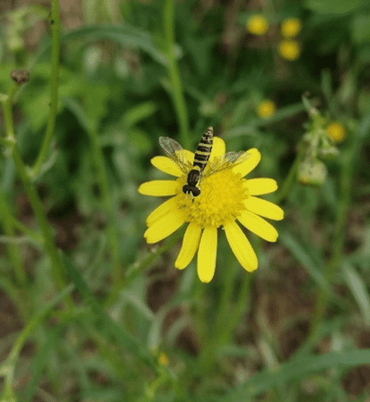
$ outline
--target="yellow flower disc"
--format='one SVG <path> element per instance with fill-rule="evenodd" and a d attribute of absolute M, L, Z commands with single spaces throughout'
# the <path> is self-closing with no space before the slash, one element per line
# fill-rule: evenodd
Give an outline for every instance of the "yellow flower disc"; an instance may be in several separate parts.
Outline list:
<path fill-rule="evenodd" d="M 257 112 L 260 117 L 264 118 L 268 118 L 272 116 L 275 113 L 276 107 L 274 102 L 270 100 L 264 100 L 258 105 Z"/>
<path fill-rule="evenodd" d="M 343 141 L 346 137 L 346 131 L 342 124 L 338 122 L 331 122 L 326 128 L 326 133 L 335 143 L 339 143 Z"/>
<path fill-rule="evenodd" d="M 263 35 L 267 32 L 268 28 L 268 23 L 266 19 L 266 18 L 261 15 L 255 15 L 248 19 L 246 23 L 246 27 L 247 31 L 254 35 L 260 36 Z"/>
<path fill-rule="evenodd" d="M 300 32 L 301 30 L 301 23 L 299 19 L 297 18 L 290 18 L 285 20 L 284 20 L 281 25 L 281 34 L 284 38 L 288 38 L 287 39 L 296 37 Z"/>
<path fill-rule="evenodd" d="M 194 222 L 203 228 L 208 227 L 213 227 L 217 228 L 231 220 L 235 220 L 245 208 L 243 201 L 246 196 L 246 190 L 241 182 L 239 174 L 236 174 L 230 169 L 212 175 L 201 182 L 201 195 L 195 198 L 190 195 L 185 195 L 182 191 L 182 187 L 186 182 L 186 175 L 178 179 L 179 184 L 178 203 L 178 209 L 183 211 L 186 215 L 185 222 Z"/>
<path fill-rule="evenodd" d="M 293 61 L 297 59 L 299 57 L 300 53 L 300 47 L 299 43 L 295 40 L 282 40 L 279 44 L 278 50 L 281 57 L 289 61 Z"/>

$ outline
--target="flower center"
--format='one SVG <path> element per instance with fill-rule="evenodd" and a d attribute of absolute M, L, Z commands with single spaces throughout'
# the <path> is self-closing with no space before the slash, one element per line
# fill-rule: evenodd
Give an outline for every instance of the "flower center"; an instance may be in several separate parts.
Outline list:
<path fill-rule="evenodd" d="M 184 194 L 182 190 L 183 185 L 187 183 L 187 176 L 182 176 L 176 180 L 179 184 L 179 188 L 177 197 L 178 201 L 178 207 L 183 210 L 186 222 L 194 222 L 198 224 L 202 227 L 218 227 L 236 219 L 245 208 L 244 201 L 248 196 L 245 185 L 246 179 L 241 179 L 239 174 L 235 174 L 231 168 L 214 174 L 200 181 L 198 185 L 201 191 L 200 196 L 194 197 L 189 194 Z"/>

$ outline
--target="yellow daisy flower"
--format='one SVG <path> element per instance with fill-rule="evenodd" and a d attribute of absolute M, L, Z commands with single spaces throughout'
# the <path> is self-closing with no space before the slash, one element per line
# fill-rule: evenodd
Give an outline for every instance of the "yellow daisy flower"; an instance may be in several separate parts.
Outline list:
<path fill-rule="evenodd" d="M 327 126 L 325 130 L 327 135 L 334 141 L 332 142 L 338 143 L 342 142 L 345 139 L 346 135 L 346 131 L 343 125 L 336 121 L 331 123 Z"/>
<path fill-rule="evenodd" d="M 295 40 L 290 40 L 284 39 L 286 40 L 282 40 L 279 44 L 278 50 L 280 55 L 285 59 L 290 61 L 294 61 L 295 60 L 299 57 L 300 53 L 300 47 L 299 43 Z"/>
<path fill-rule="evenodd" d="M 261 15 L 255 15 L 248 19 L 246 23 L 246 27 L 247 31 L 254 35 L 261 36 L 265 34 L 267 32 L 268 28 L 268 23 L 266 19 L 266 18 Z"/>
<path fill-rule="evenodd" d="M 284 20 L 281 25 L 281 35 L 285 38 L 292 38 L 297 36 L 301 30 L 301 21 L 297 18 L 290 18 Z"/>
<path fill-rule="evenodd" d="M 207 175 L 212 166 L 220 160 L 224 160 L 225 148 L 224 140 L 214 136 L 212 150 L 199 185 L 201 192 L 197 197 L 183 192 L 187 182 L 187 175 L 174 160 L 166 156 L 156 156 L 150 161 L 156 168 L 175 177 L 175 180 L 157 180 L 143 183 L 138 189 L 141 194 L 152 196 L 170 196 L 170 198 L 154 210 L 148 217 L 146 222 L 148 227 L 144 235 L 148 243 L 156 243 L 169 236 L 181 227 L 184 223 L 188 223 L 180 252 L 175 262 L 175 268 L 182 269 L 187 267 L 198 249 L 197 264 L 197 270 L 199 278 L 202 282 L 210 282 L 214 275 L 216 263 L 217 239 L 217 229 L 222 226 L 225 231 L 226 237 L 233 252 L 243 268 L 250 272 L 257 269 L 258 263 L 257 257 L 249 241 L 236 221 L 255 234 L 270 242 L 276 242 L 278 235 L 276 229 L 261 217 L 276 220 L 283 220 L 283 210 L 275 204 L 255 196 L 276 192 L 277 186 L 275 180 L 267 178 L 244 179 L 244 177 L 256 167 L 262 157 L 257 149 L 251 149 L 247 151 L 248 157 L 243 163 L 233 162 L 232 167 Z M 182 149 L 189 167 L 193 165 L 194 153 Z"/>
<path fill-rule="evenodd" d="M 276 108 L 275 103 L 271 100 L 265 100 L 261 102 L 260 102 L 258 106 L 257 111 L 258 115 L 263 118 L 268 118 L 272 116 L 275 112 Z"/>

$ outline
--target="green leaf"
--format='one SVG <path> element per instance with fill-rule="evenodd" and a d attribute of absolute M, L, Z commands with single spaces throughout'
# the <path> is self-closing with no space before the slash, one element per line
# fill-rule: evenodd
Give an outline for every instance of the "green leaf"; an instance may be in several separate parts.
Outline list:
<path fill-rule="evenodd" d="M 64 253 L 60 252 L 63 264 L 67 274 L 71 279 L 82 297 L 91 307 L 96 316 L 102 322 L 101 330 L 107 333 L 105 334 L 115 339 L 116 343 L 124 350 L 132 353 L 155 371 L 157 370 L 157 366 L 153 357 L 144 346 L 143 346 L 126 331 L 111 319 L 100 304 L 95 298 L 81 274 L 79 272 L 69 259 Z"/>
<path fill-rule="evenodd" d="M 124 113 L 123 118 L 124 123 L 129 127 L 133 126 L 143 120 L 144 120 L 153 114 L 154 114 L 157 109 L 157 106 L 152 102 L 145 102 L 134 106 L 129 109 Z"/>
<path fill-rule="evenodd" d="M 137 47 L 146 52 L 156 61 L 163 65 L 167 65 L 167 60 L 163 53 L 159 51 L 153 40 L 152 35 L 143 30 L 131 26 L 127 24 L 121 26 L 109 25 L 97 25 L 85 26 L 68 33 L 62 37 L 62 42 L 77 39 L 82 39 L 88 41 L 92 41 L 109 40 L 130 47 Z"/>
<path fill-rule="evenodd" d="M 253 376 L 249 379 L 229 392 L 221 401 L 233 402 L 246 401 L 263 393 L 275 387 L 280 387 L 284 384 L 290 382 L 303 379 L 307 376 L 320 371 L 332 368 L 349 368 L 370 363 L 370 349 L 359 350 L 340 352 L 334 352 L 321 355 L 314 355 L 303 358 L 295 359 L 294 360 L 280 365 L 277 370 L 265 370 Z"/>
<path fill-rule="evenodd" d="M 345 278 L 345 282 L 350 290 L 360 309 L 366 326 L 370 324 L 370 299 L 365 282 L 357 272 L 353 266 L 347 263 L 343 264 L 343 273 Z"/>
<path fill-rule="evenodd" d="M 352 39 L 355 44 L 365 44 L 369 42 L 370 42 L 370 16 L 369 14 L 365 15 L 357 15 L 353 18 L 351 26 L 351 35 Z"/>
<path fill-rule="evenodd" d="M 327 14 L 343 14 L 352 12 L 359 8 L 364 2 L 364 0 L 354 0 L 350 1 L 346 0 L 305 0 L 305 6 L 311 10 L 318 13 Z"/>
<path fill-rule="evenodd" d="M 279 236 L 279 240 L 306 269 L 315 282 L 323 289 L 330 290 L 329 284 L 322 272 L 323 272 L 323 267 L 318 265 L 311 257 L 304 247 L 297 242 L 290 234 L 282 232 Z"/>

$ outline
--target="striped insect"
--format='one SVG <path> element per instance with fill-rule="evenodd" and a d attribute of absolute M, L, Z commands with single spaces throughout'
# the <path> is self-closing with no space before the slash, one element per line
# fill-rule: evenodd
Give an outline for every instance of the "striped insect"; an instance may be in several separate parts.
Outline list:
<path fill-rule="evenodd" d="M 201 139 L 195 151 L 193 164 L 190 163 L 187 157 L 186 152 L 178 142 L 168 137 L 159 137 L 159 143 L 161 147 L 167 155 L 180 169 L 183 173 L 187 175 L 187 182 L 182 189 L 185 194 L 190 194 L 194 197 L 199 196 L 201 192 L 200 185 L 202 180 L 211 175 L 223 170 L 232 168 L 249 158 L 249 153 L 243 151 L 239 152 L 229 152 L 216 158 L 209 162 L 213 144 L 213 127 L 208 127 Z M 209 165 L 207 169 L 205 168 Z"/>

